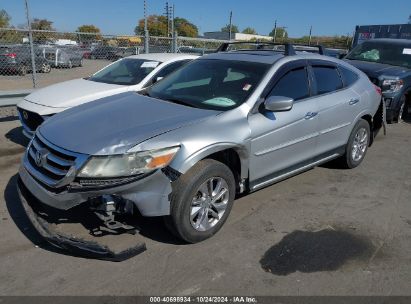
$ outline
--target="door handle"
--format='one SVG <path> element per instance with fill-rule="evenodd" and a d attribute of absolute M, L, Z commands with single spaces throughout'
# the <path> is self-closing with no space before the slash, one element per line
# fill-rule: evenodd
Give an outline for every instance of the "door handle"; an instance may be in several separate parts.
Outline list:
<path fill-rule="evenodd" d="M 353 105 L 357 104 L 360 100 L 358 98 L 354 98 L 349 101 L 349 105 Z"/>
<path fill-rule="evenodd" d="M 307 112 L 304 118 L 304 119 L 308 120 L 314 118 L 316 116 L 317 116 L 318 113 L 316 112 Z"/>

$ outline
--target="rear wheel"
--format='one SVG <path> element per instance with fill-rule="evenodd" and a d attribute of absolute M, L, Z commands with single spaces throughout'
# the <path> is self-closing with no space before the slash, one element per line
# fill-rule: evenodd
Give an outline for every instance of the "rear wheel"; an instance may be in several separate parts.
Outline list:
<path fill-rule="evenodd" d="M 235 195 L 235 179 L 230 169 L 225 165 L 217 161 L 211 159 L 207 159 L 199 162 L 186 173 L 173 183 L 173 189 L 171 197 L 171 205 L 170 216 L 165 218 L 166 225 L 173 234 L 187 242 L 192 243 L 200 242 L 212 236 L 219 231 L 226 220 L 231 210 Z"/>
<path fill-rule="evenodd" d="M 367 121 L 363 119 L 360 119 L 355 126 L 352 131 L 345 149 L 345 154 L 340 158 L 343 167 L 348 168 L 354 168 L 358 166 L 363 160 L 367 152 L 370 141 L 370 127 Z"/>
<path fill-rule="evenodd" d="M 41 70 L 39 70 L 43 73 L 49 73 L 51 71 L 51 67 L 50 64 L 46 63 L 43 63 L 41 67 Z"/>

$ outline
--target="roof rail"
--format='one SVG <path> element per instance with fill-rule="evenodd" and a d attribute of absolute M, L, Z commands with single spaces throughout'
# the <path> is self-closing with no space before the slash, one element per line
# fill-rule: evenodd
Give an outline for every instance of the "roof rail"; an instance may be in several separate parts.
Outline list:
<path fill-rule="evenodd" d="M 257 42 L 239 41 L 236 41 L 232 42 L 227 42 L 222 44 L 217 50 L 217 52 L 223 52 L 228 51 L 228 49 L 230 45 L 241 44 L 247 44 L 256 46 L 254 50 L 264 50 L 263 47 L 266 46 L 284 46 L 284 52 L 286 56 L 295 55 L 298 50 L 298 47 L 317 48 L 320 55 L 325 55 L 325 48 L 324 46 L 319 44 L 315 45 L 303 44 L 279 43 L 269 42 Z"/>
<path fill-rule="evenodd" d="M 303 44 L 293 44 L 294 47 L 301 47 L 314 48 L 318 48 L 318 52 L 320 55 L 324 55 L 325 53 L 325 48 L 324 46 L 319 44 L 315 45 Z M 298 50 L 299 49 L 295 50 L 298 51 Z"/>
<path fill-rule="evenodd" d="M 233 42 L 226 42 L 220 45 L 220 46 L 217 50 L 217 52 L 227 52 L 230 45 L 241 44 L 246 44 L 255 45 L 255 50 L 263 50 L 264 45 L 265 46 L 284 46 L 284 52 L 285 56 L 287 56 L 296 55 L 295 50 L 292 44 L 288 43 L 284 43 L 264 42 L 249 42 L 237 41 Z"/>

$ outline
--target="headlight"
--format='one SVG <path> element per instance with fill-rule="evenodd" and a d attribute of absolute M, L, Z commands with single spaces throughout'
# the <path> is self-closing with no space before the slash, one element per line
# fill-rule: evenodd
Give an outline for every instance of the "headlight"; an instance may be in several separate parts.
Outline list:
<path fill-rule="evenodd" d="M 397 79 L 384 79 L 382 85 L 382 91 L 388 93 L 393 93 L 397 92 L 402 88 L 404 84 L 403 80 Z"/>
<path fill-rule="evenodd" d="M 78 177 L 92 178 L 95 177 L 103 178 L 114 177 L 123 177 L 146 173 L 158 169 L 166 167 L 172 160 L 180 147 L 177 146 L 158 150 L 146 151 L 126 154 L 122 155 L 102 156 L 95 156 L 91 158 L 81 170 L 78 175 Z"/>

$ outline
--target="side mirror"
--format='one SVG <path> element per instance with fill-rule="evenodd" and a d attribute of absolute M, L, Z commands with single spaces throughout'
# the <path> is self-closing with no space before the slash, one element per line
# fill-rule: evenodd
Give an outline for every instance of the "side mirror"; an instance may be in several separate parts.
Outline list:
<path fill-rule="evenodd" d="M 157 77 L 155 78 L 154 78 L 152 82 L 153 84 L 156 83 L 164 78 L 165 77 Z"/>
<path fill-rule="evenodd" d="M 338 59 L 344 59 L 347 54 L 341 53 L 343 54 L 339 54 Z"/>
<path fill-rule="evenodd" d="M 288 111 L 292 109 L 294 101 L 292 98 L 281 96 L 270 96 L 265 100 L 264 105 L 264 106 L 266 110 L 271 112 Z"/>

